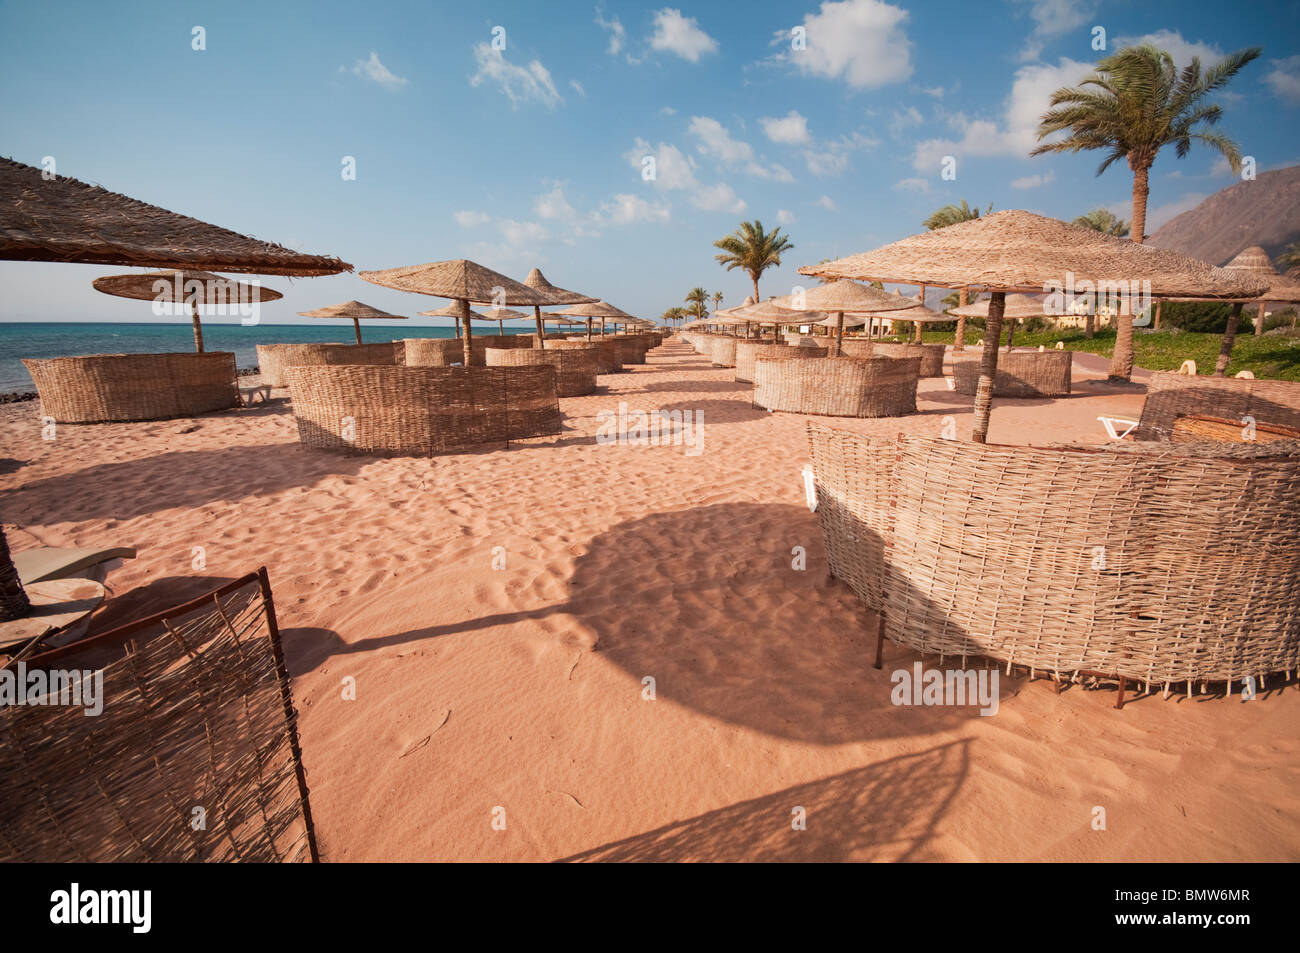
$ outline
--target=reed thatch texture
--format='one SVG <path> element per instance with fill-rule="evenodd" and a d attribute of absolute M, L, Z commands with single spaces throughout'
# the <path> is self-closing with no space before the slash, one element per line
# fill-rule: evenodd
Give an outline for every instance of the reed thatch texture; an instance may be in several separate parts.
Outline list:
<path fill-rule="evenodd" d="M 1204 445 L 1130 445 L 1127 449 L 1002 447 L 913 436 L 874 438 L 810 424 L 808 431 L 821 521 L 831 573 L 848 583 L 869 610 L 884 616 L 883 635 L 916 651 L 964 660 L 982 656 L 1059 676 L 1089 673 L 1134 678 L 1155 687 L 1204 679 L 1234 679 L 1296 669 L 1300 663 L 1300 507 L 1300 458 L 1251 446 L 1255 456 L 1211 455 Z"/>
<path fill-rule="evenodd" d="M 354 345 L 335 343 L 277 344 L 256 346 L 259 364 L 259 375 L 264 383 L 276 388 L 288 387 L 285 369 L 290 366 L 340 364 L 391 365 L 404 363 L 404 348 L 401 342 L 382 342 Z"/>
<path fill-rule="evenodd" d="M 915 413 L 920 358 L 882 358 L 862 359 L 827 357 L 821 360 L 779 359 L 756 359 L 754 373 L 754 403 L 769 410 L 828 416 L 866 417 L 892 417 Z"/>
<path fill-rule="evenodd" d="M 560 350 L 594 348 L 596 355 L 596 370 L 598 375 L 616 373 L 622 370 L 622 365 L 618 356 L 618 346 L 612 338 L 596 338 L 590 341 L 583 339 L 570 340 L 549 338 L 546 344 L 546 350 L 555 349 Z"/>
<path fill-rule="evenodd" d="M 486 348 L 486 366 L 515 367 L 537 365 L 549 365 L 555 368 L 555 383 L 557 395 L 563 397 L 585 396 L 594 392 L 597 386 L 597 346 L 593 344 L 581 349 L 568 348 L 528 349 L 504 348 Z"/>
<path fill-rule="evenodd" d="M 296 731 L 296 714 L 282 657 L 269 587 L 264 570 L 229 584 L 196 601 L 75 645 L 27 660 L 27 668 L 83 669 L 76 660 L 88 647 L 121 648 L 117 658 L 102 667 L 102 712 L 93 718 L 73 705 L 11 705 L 0 707 L 0 862 L 81 862 L 310 861 L 317 856 Z"/>
<path fill-rule="evenodd" d="M 736 367 L 737 351 L 738 338 L 729 336 L 718 336 L 711 341 L 709 356 L 712 364 L 716 366 L 727 367 Z"/>
<path fill-rule="evenodd" d="M 1021 294 L 1008 294 L 1005 299 L 1003 318 L 1021 319 L 1046 315 L 1044 299 Z M 950 309 L 947 315 L 983 318 L 988 318 L 990 300 L 972 302 L 964 306 Z M 939 319 L 948 320 L 942 314 Z"/>
<path fill-rule="evenodd" d="M 1167 372 L 1156 372 L 1150 378 L 1139 425 L 1133 433 L 1137 441 L 1166 441 L 1171 439 L 1177 417 L 1201 415 L 1239 420 L 1251 417 L 1256 423 L 1300 429 L 1300 383 L 1274 380 L 1199 377 Z"/>
<path fill-rule="evenodd" d="M 920 358 L 920 376 L 924 378 L 943 377 L 943 367 L 945 356 L 945 346 L 941 344 L 922 344 L 881 342 L 861 342 L 870 345 L 869 356 L 899 358 L 916 357 Z"/>
<path fill-rule="evenodd" d="M 0 157 L 0 258 L 14 260 L 69 262 L 171 269 L 207 269 L 225 272 L 299 276 L 329 275 L 352 270 L 352 265 L 335 258 L 302 253 L 225 229 L 60 175 L 46 179 L 42 170 Z"/>
<path fill-rule="evenodd" d="M 1027 398 L 1065 395 L 1070 393 L 1073 351 L 1048 350 L 1044 351 L 1005 351 L 1001 353 L 991 394 L 998 397 Z M 956 393 L 975 396 L 981 371 L 980 358 L 954 359 L 953 372 Z"/>
<path fill-rule="evenodd" d="M 1240 420 L 1207 415 L 1194 414 L 1175 417 L 1170 442 L 1178 443 L 1228 442 L 1233 443 L 1291 441 L 1300 441 L 1300 429 L 1272 424 L 1254 424 L 1248 427 Z"/>
<path fill-rule="evenodd" d="M 755 362 L 759 359 L 813 359 L 825 357 L 828 353 L 825 347 L 799 347 L 762 341 L 739 340 L 736 345 L 735 380 L 742 382 L 754 382 Z"/>
<path fill-rule="evenodd" d="M 404 363 L 410 366 L 449 366 L 455 364 L 464 364 L 463 341 L 459 339 L 418 338 L 397 342 L 404 346 Z M 477 335 L 472 339 L 471 366 L 486 366 L 486 348 L 528 348 L 534 345 L 535 338 L 531 335 Z"/>
<path fill-rule="evenodd" d="M 553 367 L 547 365 L 523 367 L 448 367 L 418 366 L 386 367 L 350 365 L 340 366 L 291 367 L 286 371 L 301 444 L 311 448 L 381 454 L 430 455 L 483 444 L 558 433 L 562 425 Z"/>
<path fill-rule="evenodd" d="M 22 360 L 36 385 L 43 413 L 61 423 L 94 423 L 157 420 L 205 413 L 239 406 L 235 356 L 232 352 L 208 352 L 192 354 L 182 353 L 101 355 Z"/>

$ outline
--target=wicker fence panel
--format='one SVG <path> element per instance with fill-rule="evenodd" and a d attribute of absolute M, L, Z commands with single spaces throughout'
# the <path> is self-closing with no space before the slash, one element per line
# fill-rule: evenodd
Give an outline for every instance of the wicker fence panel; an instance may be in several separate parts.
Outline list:
<path fill-rule="evenodd" d="M 621 365 L 646 363 L 647 342 L 635 336 L 613 336 L 609 338 L 615 345 L 615 352 L 618 360 Z"/>
<path fill-rule="evenodd" d="M 875 358 L 866 360 L 828 357 L 820 360 L 774 359 L 756 359 L 754 403 L 769 410 L 830 416 L 869 417 L 899 416 L 915 412 L 920 358 Z"/>
<path fill-rule="evenodd" d="M 622 370 L 622 366 L 618 359 L 618 352 L 614 341 L 606 338 L 594 338 L 589 342 L 584 339 L 579 340 L 553 339 L 548 338 L 546 342 L 546 350 L 580 349 L 595 348 L 598 375 L 615 373 Z"/>
<path fill-rule="evenodd" d="M 711 341 L 709 354 L 711 362 L 714 366 L 731 367 L 736 366 L 738 338 L 729 336 L 719 336 Z"/>
<path fill-rule="evenodd" d="M 277 388 L 288 386 L 285 371 L 286 367 L 331 364 L 393 365 L 404 363 L 404 348 L 401 342 L 382 342 L 370 344 L 317 343 L 257 345 L 259 373 L 263 381 Z"/>
<path fill-rule="evenodd" d="M 1042 352 L 1032 351 L 1000 352 L 992 393 L 993 397 L 1029 398 L 1070 394 L 1071 382 L 1072 352 L 1051 350 Z M 981 362 L 978 357 L 955 359 L 953 366 L 956 392 L 967 396 L 976 394 Z"/>
<path fill-rule="evenodd" d="M 522 367 L 386 367 L 345 365 L 289 368 L 290 391 L 301 443 L 312 448 L 387 454 L 428 455 L 475 445 L 556 433 L 562 428 L 553 366 L 545 365 Z"/>
<path fill-rule="evenodd" d="M 1295 428 L 1300 427 L 1300 383 L 1270 380 L 1199 377 L 1159 371 L 1152 375 L 1135 439 L 1143 441 L 1170 440 L 1175 420 L 1180 416 L 1201 415 L 1240 420 L 1247 416 L 1254 417 L 1258 423 Z"/>
<path fill-rule="evenodd" d="M 833 574 L 847 582 L 870 610 L 886 612 L 886 636 L 919 651 L 959 657 L 981 655 L 1048 673 L 1089 672 L 1129 677 L 1157 685 L 1193 679 L 1235 679 L 1294 669 L 1300 664 L 1300 507 L 1300 448 L 1219 455 L 1205 445 L 1129 445 L 1125 450 L 1000 447 L 916 437 L 876 439 L 809 425 L 810 446 L 818 483 L 819 512 Z"/>
<path fill-rule="evenodd" d="M 37 388 L 43 413 L 62 423 L 89 423 L 156 420 L 199 414 L 239 406 L 235 356 L 232 352 L 98 355 L 23 360 Z"/>
<path fill-rule="evenodd" d="M 542 365 L 549 365 L 555 368 L 557 393 L 559 397 L 583 396 L 593 393 L 597 386 L 597 347 L 593 345 L 585 348 L 548 349 L 488 348 L 486 352 L 487 367 L 502 366 L 512 367 Z"/>
<path fill-rule="evenodd" d="M 85 707 L 73 705 L 7 705 L 0 708 L 0 862 L 80 862 L 307 861 L 313 859 L 309 805 L 300 770 L 293 705 L 274 627 L 255 575 L 218 590 L 199 606 L 182 607 L 134 633 L 120 657 L 102 667 L 101 713 L 88 718 Z M 32 659 L 30 667 L 80 670 L 73 645 L 57 660 Z M 194 825 L 196 807 L 204 810 L 204 824 Z"/>
<path fill-rule="evenodd" d="M 924 378 L 942 377 L 945 354 L 945 346 L 941 344 L 926 344 L 879 342 L 874 342 L 874 347 L 870 356 L 879 357 L 921 357 L 920 376 Z"/>
<path fill-rule="evenodd" d="M 756 341 L 742 340 L 736 343 L 735 380 L 740 381 L 753 382 L 754 378 L 756 359 L 802 359 L 821 358 L 827 355 L 826 348 L 806 347 L 799 347 Z"/>

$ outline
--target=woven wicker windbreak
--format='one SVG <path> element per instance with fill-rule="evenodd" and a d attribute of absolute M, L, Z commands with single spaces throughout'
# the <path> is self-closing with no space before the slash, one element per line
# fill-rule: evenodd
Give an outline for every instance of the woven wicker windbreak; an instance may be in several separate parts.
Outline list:
<path fill-rule="evenodd" d="M 740 340 L 736 344 L 735 380 L 745 382 L 752 382 L 754 378 L 756 359 L 808 359 L 826 357 L 827 348 L 809 347 L 796 347 L 759 341 Z"/>
<path fill-rule="evenodd" d="M 23 359 L 40 395 L 42 413 L 61 423 L 91 423 L 154 420 L 193 415 L 236 407 L 240 403 L 236 380 L 235 354 L 228 352 L 98 355 L 41 359 Z"/>
<path fill-rule="evenodd" d="M 622 365 L 618 358 L 618 348 L 613 338 L 595 338 L 589 342 L 584 339 L 555 339 L 547 338 L 546 350 L 582 349 L 594 348 L 596 355 L 596 371 L 598 375 L 615 373 L 622 370 Z"/>
<path fill-rule="evenodd" d="M 289 386 L 301 444 L 310 448 L 383 454 L 428 455 L 484 444 L 558 433 L 562 427 L 553 366 L 545 365 L 521 367 L 389 367 L 346 365 L 288 368 Z"/>
<path fill-rule="evenodd" d="M 1070 394 L 1073 351 L 1015 351 L 1007 352 L 1000 352 L 992 394 L 997 397 L 1029 398 Z M 980 371 L 980 359 L 976 358 L 954 359 L 953 368 L 956 392 L 968 396 L 975 395 Z"/>
<path fill-rule="evenodd" d="M 609 339 L 614 342 L 616 357 L 620 365 L 633 364 L 644 365 L 646 362 L 647 342 L 636 336 L 614 336 Z"/>
<path fill-rule="evenodd" d="M 846 341 L 843 346 L 845 355 L 852 357 L 917 357 L 921 358 L 920 369 L 920 377 L 925 378 L 942 377 L 945 354 L 945 346 L 940 344 L 914 344 L 908 343 L 874 342 L 867 340 Z"/>
<path fill-rule="evenodd" d="M 1103 448 L 1047 449 L 993 446 L 912 436 L 873 438 L 812 425 L 808 429 L 821 521 L 831 573 L 848 583 L 869 610 L 884 614 L 884 633 L 890 640 L 924 653 L 960 658 L 984 656 L 1056 676 L 1086 673 L 1123 676 L 1158 686 L 1205 679 L 1235 679 L 1297 669 L 1300 660 L 1300 458 L 1249 446 L 1252 455 L 1211 455 L 1204 445 L 1129 445 L 1122 453 Z"/>
<path fill-rule="evenodd" d="M 173 269 L 207 269 L 226 272 L 303 276 L 328 275 L 351 270 L 353 266 L 336 258 L 305 254 L 199 221 L 65 176 L 46 179 L 43 170 L 0 157 L 0 259 L 67 262 Z"/>
<path fill-rule="evenodd" d="M 729 367 L 736 367 L 737 355 L 737 344 L 740 338 L 725 336 L 718 336 L 711 341 L 709 354 L 712 364 L 716 366 Z"/>
<path fill-rule="evenodd" d="M 389 365 L 403 363 L 404 353 L 401 342 L 379 342 L 381 343 L 354 345 L 334 343 L 256 345 L 259 364 L 259 375 L 263 382 L 277 388 L 288 387 L 285 368 L 299 365 L 303 366 L 329 364 L 362 364 Z"/>
<path fill-rule="evenodd" d="M 1300 383 L 1284 381 L 1232 378 L 1208 378 L 1156 371 L 1151 377 L 1139 424 L 1134 433 L 1135 439 L 1141 441 L 1166 441 L 1171 439 L 1176 418 L 1184 416 L 1203 415 L 1239 420 L 1249 416 L 1257 423 L 1300 429 Z"/>
<path fill-rule="evenodd" d="M 1171 436 L 1172 443 L 1227 442 L 1232 443 L 1290 441 L 1300 441 L 1300 429 L 1269 424 L 1244 425 L 1242 420 L 1196 414 L 1176 417 Z"/>
<path fill-rule="evenodd" d="M 25 661 L 29 675 L 32 668 L 82 669 L 75 657 L 91 643 L 125 650 L 102 669 L 102 712 L 90 718 L 76 705 L 13 705 L 0 707 L 0 862 L 78 862 L 313 861 L 316 849 L 296 730 L 296 714 L 282 657 L 269 587 L 263 570 L 229 584 L 203 598 L 126 627 Z"/>
<path fill-rule="evenodd" d="M 595 344 L 582 349 L 566 348 L 529 349 L 517 348 L 487 348 L 486 353 L 486 366 L 517 367 L 535 365 L 549 365 L 555 368 L 555 384 L 558 397 L 571 397 L 588 395 L 594 392 L 597 386 L 597 349 Z"/>
<path fill-rule="evenodd" d="M 31 611 L 31 602 L 24 589 L 18 572 L 12 560 L 6 536 L 0 527 L 0 622 L 9 621 L 21 618 Z"/>
<path fill-rule="evenodd" d="M 453 338 L 418 338 L 397 342 L 404 346 L 404 363 L 410 366 L 447 366 L 464 363 L 463 339 Z M 504 349 L 529 348 L 534 345 L 535 335 L 476 335 L 472 340 L 472 366 L 486 366 L 486 348 Z"/>
<path fill-rule="evenodd" d="M 756 359 L 754 374 L 754 403 L 769 410 L 828 416 L 864 417 L 892 417 L 915 413 L 920 358 L 883 358 L 861 359 L 828 357 L 820 360 L 782 359 Z"/>

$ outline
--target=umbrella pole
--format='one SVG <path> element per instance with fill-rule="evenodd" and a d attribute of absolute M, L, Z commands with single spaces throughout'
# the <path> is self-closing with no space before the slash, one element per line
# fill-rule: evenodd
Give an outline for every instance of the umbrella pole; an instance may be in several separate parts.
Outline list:
<path fill-rule="evenodd" d="M 504 336 L 503 323 L 502 319 L 498 319 L 499 332 L 499 336 Z"/>
<path fill-rule="evenodd" d="M 1225 332 L 1222 337 L 1221 348 L 1213 375 L 1217 377 L 1224 377 L 1231 358 L 1235 337 L 1243 307 L 1243 302 L 1235 302 L 1232 307 Z"/>
<path fill-rule="evenodd" d="M 957 324 L 953 348 L 954 352 L 960 352 L 964 350 L 964 341 L 966 326 L 966 317 L 963 315 L 958 315 Z M 968 304 L 969 298 L 969 290 L 963 287 L 959 292 L 959 307 L 964 307 Z"/>
<path fill-rule="evenodd" d="M 1258 305 L 1254 320 L 1254 332 L 1255 336 L 1260 336 L 1263 334 L 1264 326 L 1265 301 L 1261 300 Z"/>
<path fill-rule="evenodd" d="M 545 334 L 544 323 L 541 316 L 540 305 L 534 305 L 535 314 L 535 318 L 538 340 L 538 347 L 545 350 Z"/>
<path fill-rule="evenodd" d="M 1008 350 L 1012 349 L 1013 336 L 1016 323 L 1015 317 L 1008 320 L 1008 329 L 1007 346 Z"/>
<path fill-rule="evenodd" d="M 193 333 L 195 343 L 196 353 L 204 353 L 204 345 L 199 312 L 197 301 L 191 298 Z"/>
<path fill-rule="evenodd" d="M 461 324 L 459 316 L 455 316 L 455 337 L 460 339 L 461 335 Z"/>
<path fill-rule="evenodd" d="M 836 333 L 835 351 L 834 352 L 835 356 L 842 356 L 842 347 L 844 324 L 844 317 L 843 312 L 837 312 Z"/>
<path fill-rule="evenodd" d="M 1161 330 L 1161 311 L 1163 303 L 1163 299 L 1157 299 L 1153 324 L 1154 330 Z"/>
<path fill-rule="evenodd" d="M 991 295 L 984 339 L 984 344 L 974 404 L 974 421 L 972 439 L 975 443 L 986 443 L 991 407 L 992 388 L 996 373 L 1001 324 L 1005 307 L 1005 292 L 995 291 Z"/>
<path fill-rule="evenodd" d="M 603 316 L 601 319 L 601 327 L 600 332 L 603 339 L 606 333 L 605 327 L 606 327 L 605 319 Z"/>
<path fill-rule="evenodd" d="M 363 343 L 360 327 L 359 319 L 354 317 L 353 319 L 356 342 L 359 345 Z"/>
<path fill-rule="evenodd" d="M 586 320 L 586 338 L 589 342 L 592 338 L 592 318 L 588 317 Z"/>
<path fill-rule="evenodd" d="M 461 321 L 463 328 L 463 361 L 466 368 L 471 367 L 472 351 L 472 333 L 469 303 L 467 299 L 460 299 Z"/>

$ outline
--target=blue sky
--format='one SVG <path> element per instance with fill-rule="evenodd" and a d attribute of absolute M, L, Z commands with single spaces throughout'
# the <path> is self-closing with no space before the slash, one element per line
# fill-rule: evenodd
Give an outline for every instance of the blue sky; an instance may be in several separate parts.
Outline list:
<path fill-rule="evenodd" d="M 698 284 L 737 305 L 750 290 L 747 276 L 717 266 L 711 242 L 750 217 L 785 228 L 796 247 L 761 283 L 764 295 L 788 292 L 801 264 L 862 251 L 921 230 L 921 219 L 950 200 L 1029 210 L 1068 219 L 1102 205 L 1128 216 L 1131 175 L 1121 164 L 1095 178 L 1100 155 L 1027 157 L 1035 122 L 1053 88 L 1078 82 L 1101 54 L 1092 48 L 1097 26 L 1110 48 L 1151 36 L 1183 62 L 1259 44 L 1265 51 L 1220 98 L 1227 112 L 1221 126 L 1263 170 L 1300 163 L 1300 3 L 1125 2 L 1052 0 L 990 2 L 674 3 L 264 3 L 0 2 L 0 153 L 34 165 L 52 155 L 58 171 L 225 227 L 372 269 L 466 256 L 519 279 L 535 264 L 559 285 L 601 296 L 633 313 L 655 317 Z M 94 292 L 90 280 L 122 268 L 2 262 L 0 320 L 148 320 L 147 307 Z M 382 289 L 348 275 L 319 279 L 265 279 L 287 297 L 262 309 L 267 323 L 295 322 L 294 312 L 353 298 L 405 315 L 440 305 L 439 300 Z M 1214 153 L 1198 147 L 1183 161 L 1163 153 L 1152 171 L 1149 230 L 1235 180 Z M 956 159 L 956 180 L 941 179 L 941 160 Z M 806 50 L 791 49 L 794 27 L 806 30 Z M 356 179 L 341 176 L 345 156 L 355 157 Z M 646 155 L 654 155 L 656 178 L 642 179 Z M 194 27 L 202 27 L 206 49 L 194 50 Z"/>

